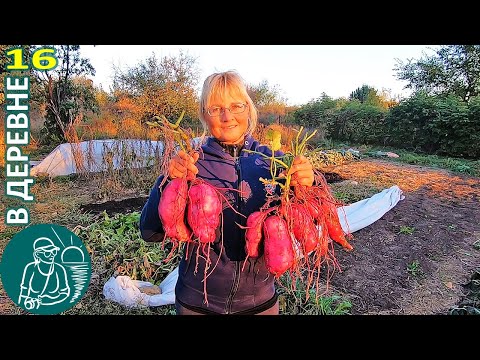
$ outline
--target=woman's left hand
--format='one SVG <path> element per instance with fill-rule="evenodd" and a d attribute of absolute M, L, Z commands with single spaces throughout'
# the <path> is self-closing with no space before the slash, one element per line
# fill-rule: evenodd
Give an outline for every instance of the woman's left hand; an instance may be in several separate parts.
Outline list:
<path fill-rule="evenodd" d="M 292 186 L 303 185 L 309 187 L 313 185 L 314 181 L 314 174 L 313 167 L 309 160 L 303 155 L 298 155 L 294 160 L 292 165 L 290 169 L 291 179 L 290 185 Z"/>

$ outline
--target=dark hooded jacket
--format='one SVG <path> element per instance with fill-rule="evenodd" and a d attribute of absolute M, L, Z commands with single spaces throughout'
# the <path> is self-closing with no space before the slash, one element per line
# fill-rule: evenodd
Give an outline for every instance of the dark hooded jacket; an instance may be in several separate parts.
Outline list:
<path fill-rule="evenodd" d="M 209 245 L 197 245 L 198 241 L 189 243 L 179 265 L 179 275 L 175 289 L 176 301 L 187 309 L 208 314 L 254 314 L 272 307 L 277 299 L 274 283 L 274 277 L 266 268 L 262 248 L 258 258 L 246 260 L 245 243 L 245 230 L 236 224 L 245 226 L 248 215 L 259 210 L 266 202 L 266 188 L 259 178 L 271 179 L 270 162 L 260 155 L 243 151 L 244 149 L 252 150 L 271 156 L 271 151 L 267 146 L 262 146 L 250 136 L 247 136 L 242 150 L 238 155 L 234 148 L 232 153 L 210 136 L 202 147 L 196 165 L 199 171 L 197 177 L 206 181 L 218 189 L 225 196 L 222 200 L 223 212 L 221 224 L 217 232 L 216 241 Z M 160 176 L 151 190 L 149 198 L 142 211 L 140 225 L 142 238 L 146 241 L 163 241 L 164 237 L 163 229 L 158 213 L 158 204 L 161 196 L 159 186 L 164 176 Z M 207 270 L 208 276 L 203 283 L 207 253 L 211 264 Z M 245 216 L 237 215 L 230 205 Z M 280 193 L 277 185 L 276 193 Z M 223 227 L 223 237 L 220 230 Z M 278 151 L 275 156 L 281 155 Z"/>

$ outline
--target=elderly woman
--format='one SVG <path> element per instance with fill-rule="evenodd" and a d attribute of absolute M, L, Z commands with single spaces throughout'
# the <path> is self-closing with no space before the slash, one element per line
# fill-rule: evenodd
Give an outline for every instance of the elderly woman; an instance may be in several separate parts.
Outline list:
<path fill-rule="evenodd" d="M 237 72 L 228 71 L 209 75 L 204 82 L 199 107 L 199 117 L 210 136 L 202 146 L 199 153 L 191 154 L 181 151 L 171 160 L 168 169 L 168 180 L 184 177 L 188 179 L 200 178 L 222 191 L 223 201 L 222 225 L 214 242 L 210 244 L 210 264 L 216 265 L 209 270 L 206 286 L 208 302 L 204 299 L 204 273 L 207 262 L 203 257 L 191 256 L 183 256 L 179 265 L 179 275 L 175 290 L 177 314 L 183 315 L 206 314 L 250 314 L 275 315 L 279 313 L 279 309 L 274 276 L 267 270 L 263 254 L 257 258 L 249 259 L 243 268 L 246 257 L 245 246 L 245 229 L 237 224 L 245 226 L 247 216 L 260 209 L 267 199 L 266 188 L 258 178 L 271 178 L 270 165 L 260 154 L 242 151 L 246 149 L 272 156 L 269 147 L 260 145 L 252 136 L 257 124 L 257 110 L 247 92 L 245 83 Z M 146 241 L 163 241 L 164 233 L 158 212 L 158 206 L 161 194 L 159 187 L 163 180 L 163 175 L 158 178 L 142 211 L 140 226 L 142 238 Z M 291 186 L 303 185 L 312 186 L 314 179 L 313 167 L 305 157 L 299 156 L 294 161 L 290 172 L 292 176 Z M 195 250 L 190 248 L 199 246 L 197 242 L 189 243 L 190 254 L 195 254 Z M 228 199 L 229 205 L 224 204 Z"/>

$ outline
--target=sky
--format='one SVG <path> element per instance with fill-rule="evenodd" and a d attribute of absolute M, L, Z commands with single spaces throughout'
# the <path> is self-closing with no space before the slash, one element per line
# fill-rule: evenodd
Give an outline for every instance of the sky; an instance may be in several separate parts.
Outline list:
<path fill-rule="evenodd" d="M 248 84 L 255 86 L 266 80 L 270 88 L 276 87 L 281 97 L 285 99 L 288 105 L 302 105 L 320 97 L 323 92 L 332 98 L 347 97 L 356 89 L 366 84 L 380 91 L 387 90 L 392 97 L 406 97 L 410 95 L 410 90 L 404 88 L 407 82 L 397 79 L 394 69 L 398 60 L 405 62 L 409 59 L 419 60 L 426 55 L 433 55 L 435 46 L 423 45 L 96 45 L 82 45 L 80 49 L 82 57 L 89 58 L 97 73 L 92 79 L 97 86 L 101 86 L 105 91 L 109 91 L 112 81 L 114 65 L 124 71 L 136 66 L 154 54 L 159 59 L 166 57 L 178 57 L 181 51 L 195 59 L 200 72 L 200 78 L 197 91 L 199 91 L 204 80 L 210 73 L 236 69 Z"/>

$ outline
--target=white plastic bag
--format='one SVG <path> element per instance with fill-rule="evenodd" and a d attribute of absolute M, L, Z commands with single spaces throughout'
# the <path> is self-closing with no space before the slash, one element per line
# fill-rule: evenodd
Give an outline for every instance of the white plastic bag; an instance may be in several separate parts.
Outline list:
<path fill-rule="evenodd" d="M 127 276 L 117 276 L 116 278 L 112 277 L 106 282 L 103 289 L 103 293 L 106 299 L 114 301 L 128 307 L 133 307 L 146 306 L 151 307 L 171 304 L 175 304 L 175 287 L 178 276 L 178 266 L 163 280 L 159 286 L 161 293 L 159 294 L 151 295 L 141 292 L 140 288 L 148 286 L 156 286 L 149 282 L 134 280 Z"/>

